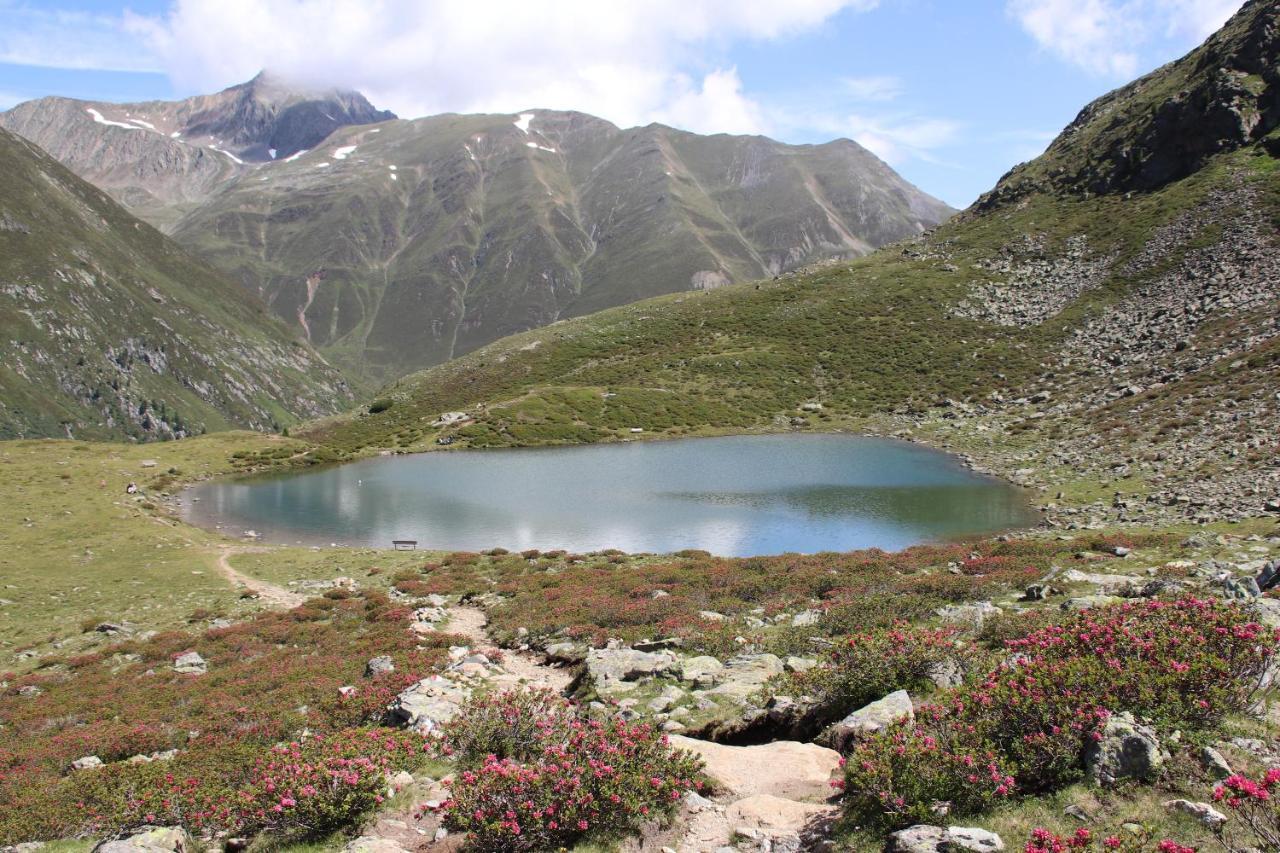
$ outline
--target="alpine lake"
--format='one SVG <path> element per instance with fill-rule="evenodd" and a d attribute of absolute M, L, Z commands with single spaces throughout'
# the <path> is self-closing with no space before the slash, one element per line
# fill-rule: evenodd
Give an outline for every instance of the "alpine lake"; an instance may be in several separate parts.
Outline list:
<path fill-rule="evenodd" d="M 1002 481 L 972 473 L 953 456 L 904 442 L 838 434 L 738 436 L 511 450 L 464 450 L 380 457 L 304 472 L 197 484 L 184 494 L 186 520 L 233 535 L 250 534 L 260 541 L 285 544 L 391 547 L 394 540 L 413 540 L 421 550 L 478 551 L 495 547 L 585 552 L 613 548 L 634 553 L 702 549 L 723 557 L 881 548 L 885 550 L 1032 525 L 1038 517 L 1022 491 Z"/>

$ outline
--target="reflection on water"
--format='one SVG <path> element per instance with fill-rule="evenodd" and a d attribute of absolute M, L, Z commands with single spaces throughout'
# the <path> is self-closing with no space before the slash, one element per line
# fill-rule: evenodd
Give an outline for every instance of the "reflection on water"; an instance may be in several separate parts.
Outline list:
<path fill-rule="evenodd" d="M 391 539 L 416 539 L 423 548 L 479 550 L 491 547 L 590 550 L 606 548 L 660 552 L 698 547 L 724 556 L 882 547 L 887 550 L 961 534 L 984 533 L 1029 523 L 1034 519 L 1020 493 L 1004 484 L 969 473 L 951 457 L 899 442 L 838 435 L 752 436 L 530 450 L 448 452 L 368 460 L 319 471 L 248 481 L 203 484 L 188 492 L 188 517 L 197 523 L 255 530 L 267 541 L 389 546 Z"/>

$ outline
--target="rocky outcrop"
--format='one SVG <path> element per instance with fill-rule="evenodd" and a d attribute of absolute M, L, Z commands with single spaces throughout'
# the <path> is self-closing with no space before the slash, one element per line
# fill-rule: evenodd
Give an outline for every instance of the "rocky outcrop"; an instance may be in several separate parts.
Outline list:
<path fill-rule="evenodd" d="M 826 735 L 826 740 L 837 750 L 844 752 L 852 741 L 878 733 L 897 722 L 914 720 L 914 706 L 906 690 L 898 690 L 851 713 L 832 727 Z"/>
<path fill-rule="evenodd" d="M 1280 123 L 1280 11 L 1271 0 L 1249 0 L 1222 30 L 1185 57 L 1089 104 L 1036 162 L 1015 168 L 975 205 L 979 211 L 1010 204 L 1034 192 L 1048 191 L 1087 195 L 1153 191 L 1193 173 L 1215 155 L 1265 139 Z"/>
<path fill-rule="evenodd" d="M 403 726 L 421 734 L 430 734 L 455 717 L 460 707 L 470 695 L 470 690 L 445 677 L 434 675 L 423 679 L 402 691 L 388 707 L 387 722 L 392 725 Z"/>

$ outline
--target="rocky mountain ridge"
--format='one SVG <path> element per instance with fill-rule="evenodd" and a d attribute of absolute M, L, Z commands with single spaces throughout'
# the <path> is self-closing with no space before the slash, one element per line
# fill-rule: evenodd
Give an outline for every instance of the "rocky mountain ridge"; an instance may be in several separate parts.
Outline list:
<path fill-rule="evenodd" d="M 1279 155 L 1275 140 L 1265 141 L 1280 123 L 1280 67 L 1275 60 L 1280 39 L 1280 8 L 1268 0 L 1249 0 L 1238 14 L 1192 53 L 1090 103 L 1036 161 L 1016 167 L 974 206 L 979 212 L 1018 200 L 1030 193 L 1047 191 L 1083 195 L 1152 191 L 1192 174 L 1216 155 L 1262 141 Z"/>
<path fill-rule="evenodd" d="M 951 215 L 950 208 L 913 187 L 865 149 L 848 140 L 792 147 L 763 137 L 701 136 L 658 125 L 625 129 L 586 114 L 537 110 L 508 115 L 446 115 L 395 122 L 356 96 L 340 93 L 294 104 L 270 78 L 175 104 L 92 105 L 55 98 L 32 102 L 0 115 L 0 123 L 46 147 L 65 164 L 236 278 L 355 377 L 380 382 L 474 349 L 504 335 L 653 295 L 710 288 L 774 275 L 821 259 L 859 257 L 886 243 L 922 232 Z M 318 110 L 340 120 L 336 126 L 303 122 Z"/>
<path fill-rule="evenodd" d="M 361 94 L 337 90 L 313 92 L 263 72 L 252 80 L 217 93 L 178 100 L 118 104 L 49 97 L 26 102 L 0 114 L 0 126 L 36 143 L 74 172 L 109 193 L 136 214 L 165 229 L 185 211 L 249 169 L 250 164 L 285 159 L 318 144 L 341 126 L 394 120 L 394 113 L 376 110 Z"/>

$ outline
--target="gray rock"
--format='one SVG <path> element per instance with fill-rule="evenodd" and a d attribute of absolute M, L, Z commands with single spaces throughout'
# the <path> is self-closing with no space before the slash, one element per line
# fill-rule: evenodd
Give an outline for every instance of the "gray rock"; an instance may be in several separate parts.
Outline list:
<path fill-rule="evenodd" d="M 1069 599 L 1061 604 L 1062 610 L 1086 610 L 1125 602 L 1124 598 L 1118 596 L 1104 595 L 1089 595 Z"/>
<path fill-rule="evenodd" d="M 631 647 L 637 651 L 650 652 L 683 647 L 683 640 L 678 637 L 671 637 L 652 640 L 647 640 L 633 643 Z"/>
<path fill-rule="evenodd" d="M 393 660 L 388 656 L 382 655 L 371 658 L 367 663 L 363 674 L 366 678 L 388 673 L 395 671 Z"/>
<path fill-rule="evenodd" d="M 810 670 L 817 666 L 816 659 L 794 656 L 788 656 L 784 661 L 784 669 L 788 672 L 802 672 Z"/>
<path fill-rule="evenodd" d="M 720 681 L 725 667 L 717 658 L 710 656 L 699 656 L 681 660 L 679 675 L 681 681 L 690 683 L 696 688 L 704 689 L 712 687 Z"/>
<path fill-rule="evenodd" d="M 950 657 L 945 659 L 931 663 L 927 668 L 927 676 L 934 685 L 941 689 L 948 689 L 960 686 L 964 680 L 964 669 L 956 659 Z"/>
<path fill-rule="evenodd" d="M 1166 810 L 1183 813 L 1193 818 L 1205 826 L 1216 831 L 1225 825 L 1228 819 L 1226 815 L 1216 809 L 1208 803 L 1202 802 L 1194 802 L 1183 799 L 1176 799 L 1163 803 Z"/>
<path fill-rule="evenodd" d="M 947 828 L 921 824 L 892 833 L 889 837 L 886 849 L 890 853 L 950 853 L 954 851 L 971 851 L 975 853 L 997 853 L 1004 850 L 1004 844 L 999 835 L 979 828 L 951 826 Z"/>
<path fill-rule="evenodd" d="M 1101 740 L 1090 743 L 1085 756 L 1085 768 L 1091 780 L 1102 786 L 1110 786 L 1123 779 L 1132 779 L 1151 782 L 1158 777 L 1164 765 L 1165 757 L 1155 732 L 1148 727 L 1138 724 L 1129 712 L 1111 715 L 1103 729 Z"/>
<path fill-rule="evenodd" d="M 980 828 L 951 826 L 947 830 L 945 844 L 945 849 L 953 851 L 957 850 L 972 851 L 976 853 L 996 853 L 1004 850 L 1004 842 L 998 834 Z"/>
<path fill-rule="evenodd" d="M 586 660 L 587 671 L 592 680 L 598 684 L 609 682 L 630 681 L 645 677 L 654 677 L 675 671 L 679 665 L 678 657 L 669 651 L 643 652 L 632 649 L 594 649 L 588 652 Z"/>
<path fill-rule="evenodd" d="M 1224 598 L 1235 600 L 1251 600 L 1261 595 L 1261 591 L 1257 582 L 1252 576 L 1242 578 L 1227 578 L 1220 582 Z"/>
<path fill-rule="evenodd" d="M 1201 765 L 1217 779 L 1224 779 L 1233 773 L 1232 768 L 1223 755 L 1215 748 L 1207 746 L 1200 751 L 1199 757 Z"/>
<path fill-rule="evenodd" d="M 388 708 L 387 717 L 390 724 L 409 728 L 421 734 L 429 733 L 456 717 L 460 705 L 470 696 L 468 690 L 441 676 L 435 675 L 421 680 L 400 693 Z"/>
<path fill-rule="evenodd" d="M 1000 608 L 988 601 L 984 601 L 939 608 L 936 612 L 943 622 L 975 629 L 980 629 L 987 618 L 998 615 L 1002 612 Z"/>
<path fill-rule="evenodd" d="M 906 690 L 898 690 L 851 713 L 839 722 L 832 726 L 827 737 L 833 747 L 838 751 L 843 751 L 850 741 L 880 732 L 897 721 L 914 719 L 914 707 Z"/>
<path fill-rule="evenodd" d="M 721 683 L 708 692 L 716 695 L 725 696 L 738 703 L 744 703 L 760 691 L 771 678 L 784 672 L 782 661 L 775 655 L 766 653 L 736 656 L 728 661 L 722 673 Z"/>
<path fill-rule="evenodd" d="M 99 768 L 103 766 L 103 762 L 96 754 L 75 759 L 71 764 L 71 769 L 77 771 Z"/>
<path fill-rule="evenodd" d="M 94 847 L 93 853 L 185 853 L 193 849 L 192 840 L 182 827 L 152 827 L 120 839 L 103 841 Z"/>
<path fill-rule="evenodd" d="M 808 627 L 817 624 L 820 620 L 822 615 L 820 611 L 812 610 L 804 610 L 792 616 L 790 624 L 794 627 Z"/>
<path fill-rule="evenodd" d="M 174 661 L 173 668 L 176 672 L 187 674 L 203 674 L 207 672 L 207 663 L 195 650 L 181 655 Z"/>

